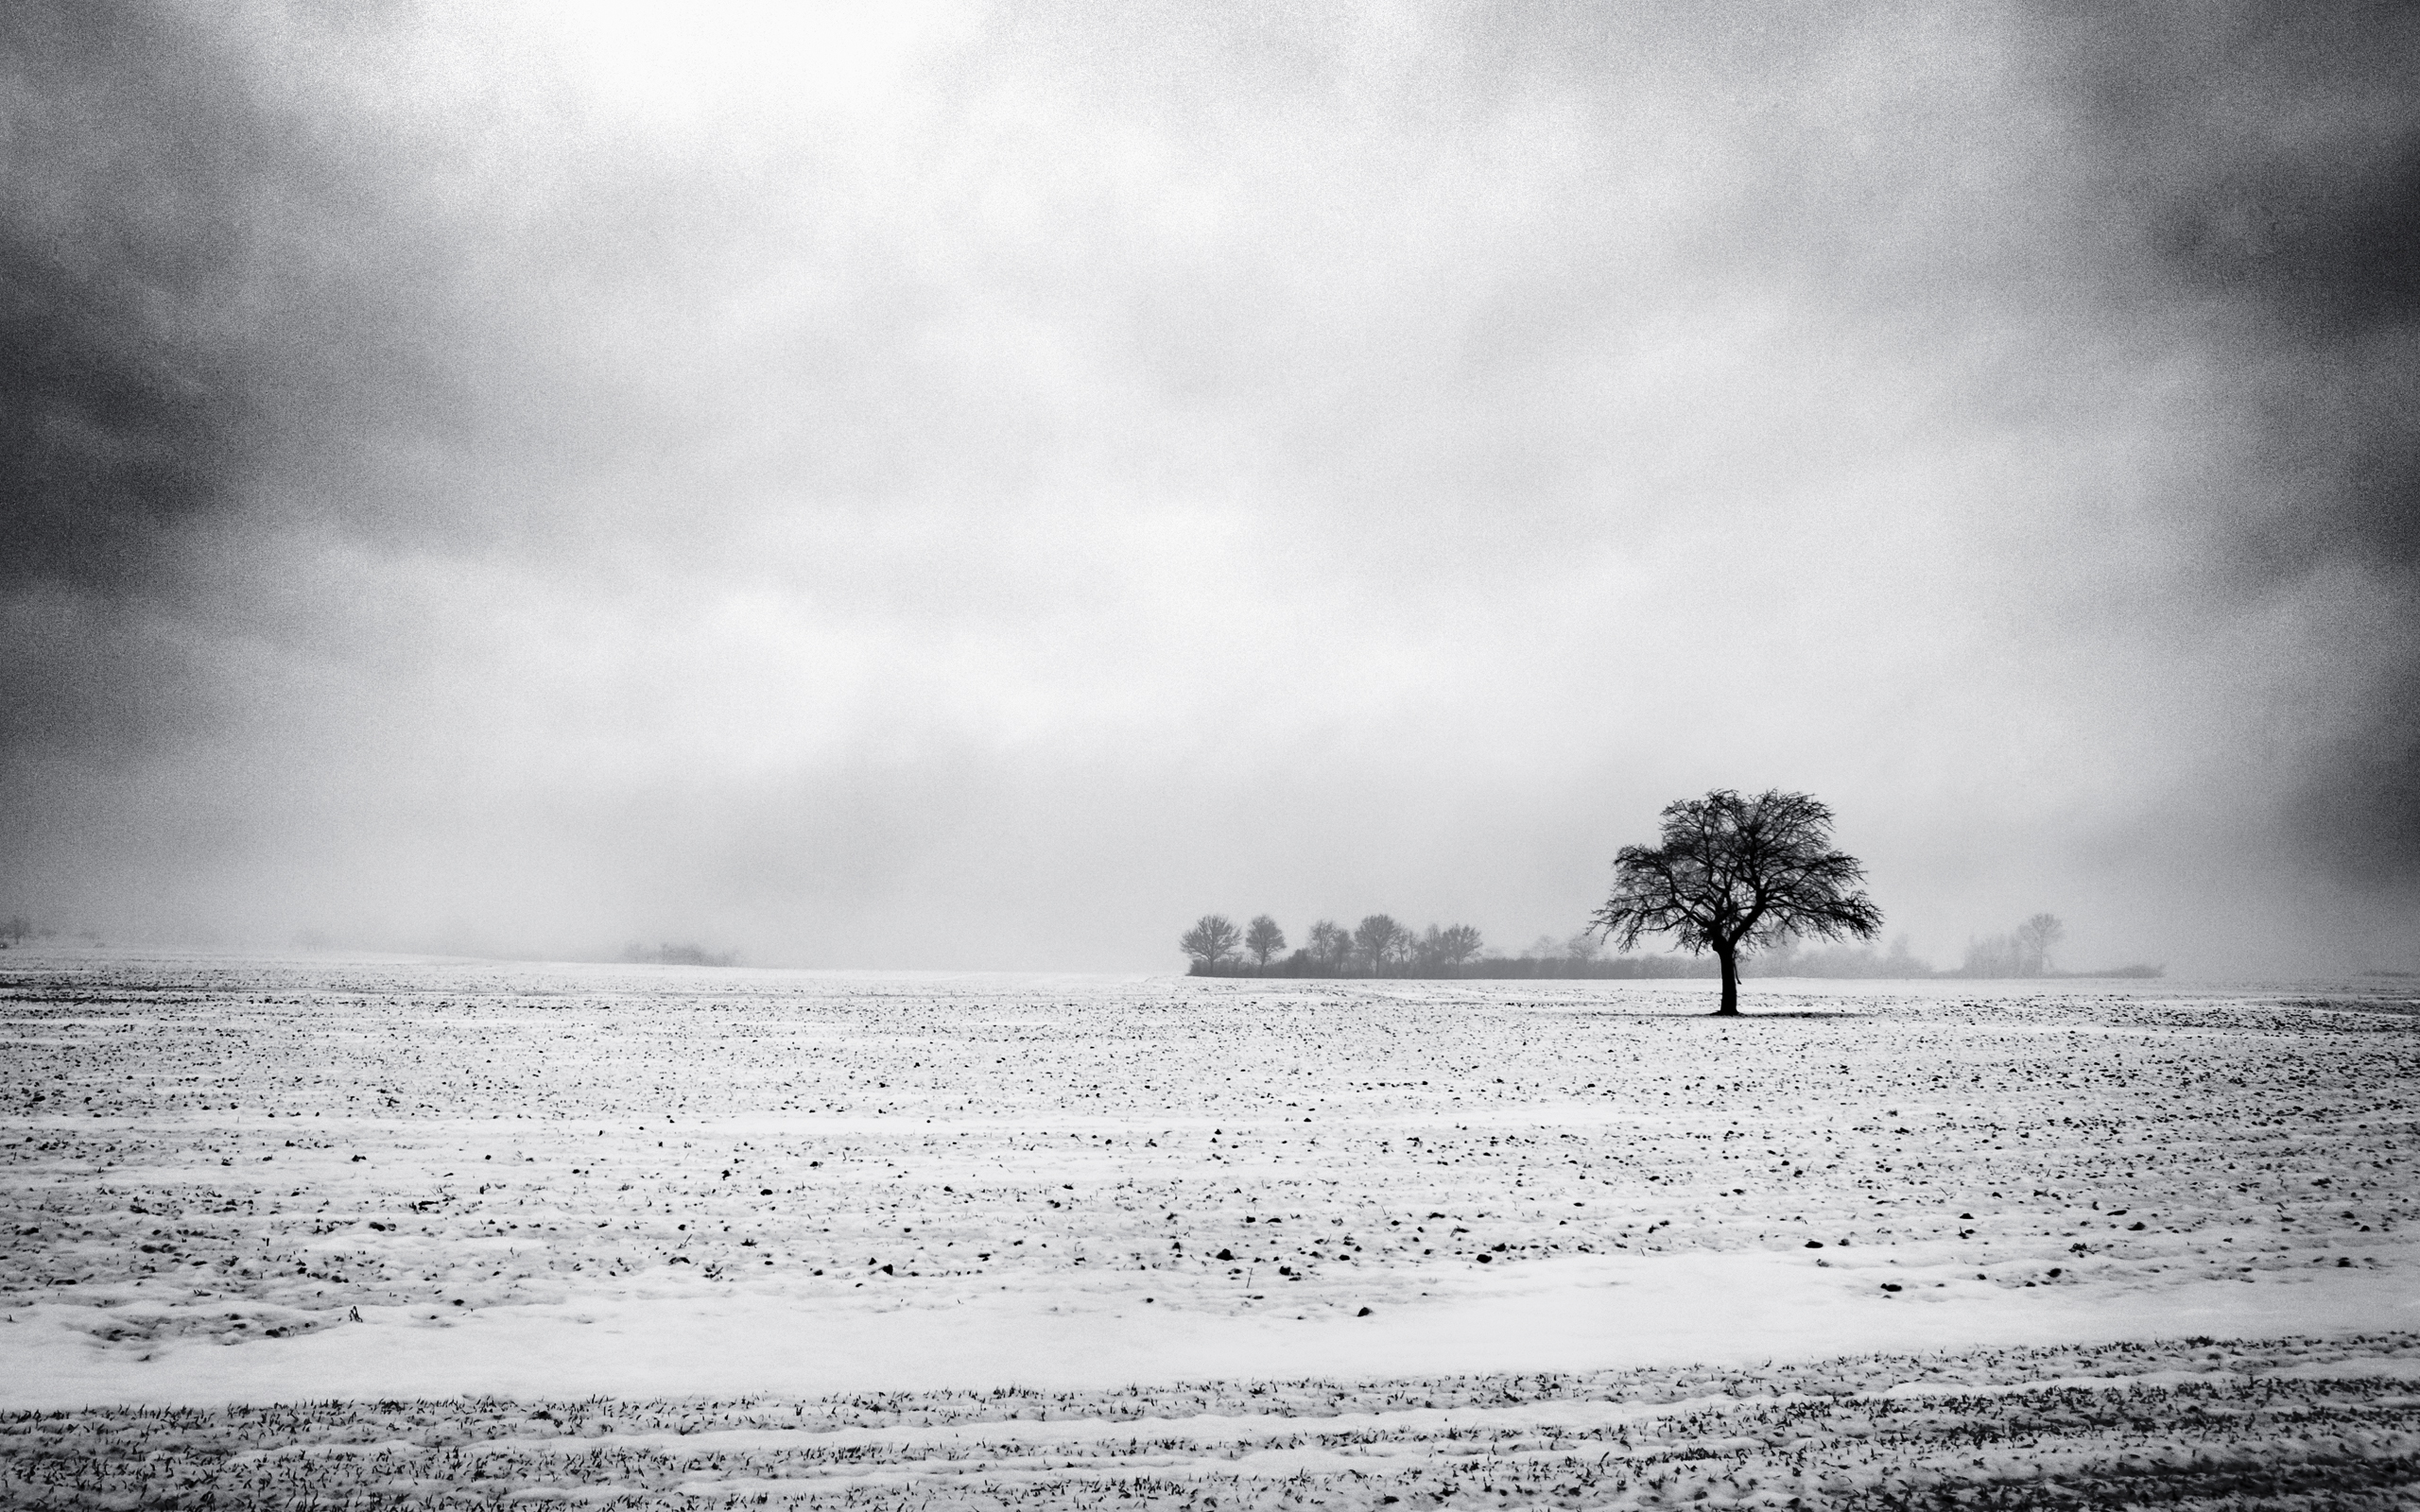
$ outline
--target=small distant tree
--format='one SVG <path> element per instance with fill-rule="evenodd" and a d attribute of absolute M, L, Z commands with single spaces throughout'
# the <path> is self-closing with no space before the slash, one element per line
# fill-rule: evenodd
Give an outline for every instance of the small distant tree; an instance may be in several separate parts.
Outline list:
<path fill-rule="evenodd" d="M 1439 954 L 1447 966 L 1459 969 L 1480 954 L 1483 948 L 1482 935 L 1476 927 L 1465 924 L 1456 924 L 1437 933 L 1436 942 Z"/>
<path fill-rule="evenodd" d="M 1883 968 L 1883 975 L 1895 978 L 1908 978 L 1931 975 L 1930 967 L 1913 955 L 1910 935 L 1903 932 L 1893 939 Z"/>
<path fill-rule="evenodd" d="M 2028 918 L 2014 932 L 2019 974 L 2030 976 L 2046 974 L 2050 969 L 2051 951 L 2065 936 L 2065 925 L 2056 916 L 2043 912 Z"/>
<path fill-rule="evenodd" d="M 1253 958 L 1256 967 L 1265 970 L 1270 958 L 1287 949 L 1287 941 L 1282 930 L 1271 917 L 1265 914 L 1253 919 L 1244 936 L 1244 947 Z"/>
<path fill-rule="evenodd" d="M 2014 936 L 2003 934 L 1968 941 L 1959 975 L 1973 978 L 1992 979 L 2013 977 L 2022 974 L 2022 951 Z"/>
<path fill-rule="evenodd" d="M 1225 916 L 1212 914 L 1201 917 L 1179 940 L 1180 947 L 1201 969 L 1215 969 L 1236 951 L 1240 941 L 1240 932 Z"/>
<path fill-rule="evenodd" d="M 1306 949 L 1312 959 L 1327 971 L 1341 972 L 1349 968 L 1354 949 L 1352 935 L 1333 920 L 1322 919 L 1314 923 L 1308 932 Z"/>
<path fill-rule="evenodd" d="M 664 942 L 652 947 L 634 943 L 625 947 L 621 958 L 627 962 L 671 965 L 727 967 L 736 965 L 739 957 L 736 951 L 713 951 L 694 942 Z"/>
<path fill-rule="evenodd" d="M 1564 941 L 1562 954 L 1576 965 L 1589 965 L 1600 958 L 1603 949 L 1603 940 L 1591 929 L 1583 929 Z"/>
<path fill-rule="evenodd" d="M 1677 800 L 1663 809 L 1660 846 L 1627 846 L 1616 854 L 1615 889 L 1591 924 L 1627 952 L 1647 935 L 1668 934 L 1692 954 L 1713 951 L 1722 971 L 1720 1015 L 1737 1015 L 1737 957 L 1741 950 L 1771 947 L 1796 936 L 1872 939 L 1880 927 L 1882 913 L 1858 886 L 1864 873 L 1857 859 L 1830 849 L 1831 810 L 1810 795 L 1770 790 L 1751 799 L 1732 790 L 1714 790 L 1701 799 Z"/>
<path fill-rule="evenodd" d="M 9 918 L 5 924 L 0 924 L 0 935 L 13 941 L 21 942 L 35 934 L 35 927 L 28 919 L 21 915 Z"/>
<path fill-rule="evenodd" d="M 1404 927 L 1386 914 L 1375 914 L 1365 918 L 1355 929 L 1352 938 L 1360 960 L 1367 963 L 1372 975 L 1378 975 L 1404 952 L 1409 941 Z"/>

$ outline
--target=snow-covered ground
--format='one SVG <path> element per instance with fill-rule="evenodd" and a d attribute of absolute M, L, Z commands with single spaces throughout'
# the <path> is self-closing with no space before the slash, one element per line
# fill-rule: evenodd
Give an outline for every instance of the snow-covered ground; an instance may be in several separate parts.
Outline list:
<path fill-rule="evenodd" d="M 1442 1378 L 1365 1386 L 1257 1381 L 1059 1394 L 1012 1389 L 794 1399 L 503 1399 L 304 1402 L 268 1408 L 104 1408 L 0 1422 L 12 1503 L 55 1506 L 488 1505 L 548 1501 L 639 1507 L 803 1503 L 869 1508 L 1104 1505 L 1114 1501 L 1207 1508 L 1434 1506 L 2087 1506 L 2375 1508 L 2410 1505 L 2420 1416 L 2420 1348 L 2410 1337 L 1986 1350 L 1733 1368 Z"/>
<path fill-rule="evenodd" d="M 195 1442 L 306 1454 L 248 1404 L 501 1396 L 523 1401 L 721 1402 L 699 1421 L 751 1435 L 840 1421 L 834 1394 L 928 1393 L 895 1410 L 938 1425 L 1041 1391 L 1106 1444 L 1134 1400 L 1198 1420 L 1178 1435 L 1201 1473 L 1312 1479 L 1378 1472 L 1239 1383 L 1310 1380 L 1355 1413 L 1554 1400 L 1570 1422 L 1530 1412 L 1479 1436 L 1639 1442 L 1632 1410 L 1668 1418 L 1653 1372 L 1729 1371 L 1780 1390 L 1757 1414 L 1769 1459 L 1789 1372 L 2010 1383 L 2066 1345 L 2304 1338 L 2304 1345 L 2159 1346 L 2189 1378 L 2138 1385 L 2214 1444 L 2263 1437 L 2221 1400 L 2319 1349 L 2342 1381 L 2296 1387 L 2367 1435 L 2349 1458 L 2411 1478 L 2409 1360 L 2420 1327 L 2413 1091 L 2420 1028 L 2408 994 L 2161 985 L 1751 984 L 1747 1022 L 1712 1022 L 1703 984 L 1284 983 L 78 955 L 0 956 L 0 1148 L 9 1203 L 0 1255 L 0 1408 L 171 1408 L 12 1420 L 0 1452 L 75 1456 L 26 1425 L 99 1420 L 183 1424 Z M 425 1412 L 397 1441 L 510 1440 L 518 1487 L 621 1486 L 668 1494 L 674 1480 L 573 1474 L 533 1441 L 566 1433 L 562 1409 Z M 1107 1450 L 981 1450 L 1028 1456 L 1001 1486 L 1191 1471 L 1075 1463 Z M 945 1458 L 973 1496 L 957 1439 L 867 1445 L 903 1498 Z M 709 1480 L 742 1484 L 804 1473 L 794 1451 L 733 1440 Z M 1466 1423 L 1397 1418 L 1366 1429 L 1430 1459 L 1463 1442 Z M 1903 1363 L 1875 1372 L 1836 1363 L 1882 1351 Z"/>

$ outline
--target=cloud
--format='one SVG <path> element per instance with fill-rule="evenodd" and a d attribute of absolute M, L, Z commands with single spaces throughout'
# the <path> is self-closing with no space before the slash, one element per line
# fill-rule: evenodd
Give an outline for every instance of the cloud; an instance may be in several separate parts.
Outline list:
<path fill-rule="evenodd" d="M 2112 190 L 2138 205 L 2162 284 L 2204 309 L 2233 371 L 2226 410 L 2247 432 L 2223 507 L 2234 528 L 2221 562 L 2227 592 L 2360 605 L 2325 654 L 2366 671 L 2312 752 L 2281 816 L 2296 848 L 2325 873 L 2353 885 L 2411 887 L 2420 874 L 2420 637 L 2412 621 L 2420 571 L 2420 97 L 2411 64 L 2420 54 L 2420 20 L 2398 7 L 2307 8 L 2246 5 L 2220 10 L 2169 9 L 2141 29 L 2099 28 L 2084 80 L 2095 124 L 2106 139 Z"/>
<path fill-rule="evenodd" d="M 28 10 L 10 44 L 38 195 L 9 212 L 12 337 L 30 351 L 6 461 L 29 541 L 6 586 L 12 720 L 0 803 L 20 899 L 112 929 L 580 951 L 676 935 L 821 964 L 1151 965 L 1201 910 L 1473 919 L 1508 942 L 1571 928 L 1665 799 L 1715 785 L 1810 787 L 1834 801 L 1886 904 L 1936 954 L 2045 905 L 2071 916 L 2077 952 L 2165 953 L 2229 971 L 2342 964 L 2407 920 L 2411 762 L 2407 404 L 2395 73 L 2339 67 L 2398 23 L 2004 12 L 1941 20 L 1893 8 L 1651 10 L 886 10 L 509 7 L 330 19 L 265 7 L 112 29 Z"/>

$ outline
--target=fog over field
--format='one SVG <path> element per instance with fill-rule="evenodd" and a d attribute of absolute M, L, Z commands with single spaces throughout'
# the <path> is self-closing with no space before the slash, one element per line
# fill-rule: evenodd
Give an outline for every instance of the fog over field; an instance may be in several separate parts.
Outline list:
<path fill-rule="evenodd" d="M 0 18 L 0 911 L 120 939 L 574 955 L 666 939 L 799 966 L 1169 970 L 1174 932 L 1201 912 L 1472 921 L 1501 946 L 1576 929 L 1664 801 L 1720 785 L 1820 794 L 1892 921 L 1934 963 L 2039 908 L 2067 919 L 2077 965 L 2147 959 L 2199 977 L 2418 969 L 2420 595 L 2415 590 L 2415 19 L 2395 6 L 118 6 L 31 0 Z"/>

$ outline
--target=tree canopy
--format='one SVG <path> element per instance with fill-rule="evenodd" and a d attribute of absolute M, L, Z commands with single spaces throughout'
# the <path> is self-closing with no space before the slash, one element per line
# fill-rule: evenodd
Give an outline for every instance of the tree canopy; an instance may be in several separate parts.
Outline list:
<path fill-rule="evenodd" d="M 1397 958 L 1412 937 L 1392 916 L 1381 913 L 1365 917 L 1353 932 L 1352 942 L 1363 959 L 1367 961 L 1372 976 L 1383 974 L 1388 964 Z"/>
<path fill-rule="evenodd" d="M 2045 975 L 2050 971 L 2052 950 L 2065 936 L 2065 925 L 2056 916 L 2042 911 L 2031 917 L 2019 926 L 2014 934 L 2024 958 L 2023 975 Z"/>
<path fill-rule="evenodd" d="M 1181 950 L 1191 958 L 1207 966 L 1215 967 L 1236 950 L 1241 941 L 1241 932 L 1224 916 L 1213 914 L 1203 916 L 1181 936 L 1179 943 Z"/>
<path fill-rule="evenodd" d="M 1660 846 L 1627 846 L 1616 854 L 1613 893 L 1590 921 L 1621 950 L 1630 951 L 1647 935 L 1668 935 L 1691 954 L 1712 951 L 1721 965 L 1721 1015 L 1737 1014 L 1737 954 L 1796 937 L 1872 938 L 1881 926 L 1882 913 L 1858 887 L 1864 868 L 1855 858 L 1831 849 L 1832 811 L 1810 795 L 1769 790 L 1750 799 L 1730 789 L 1717 789 L 1702 799 L 1677 800 L 1663 809 Z"/>
<path fill-rule="evenodd" d="M 1265 969 L 1270 958 L 1286 948 L 1287 942 L 1282 929 L 1270 916 L 1262 913 L 1252 920 L 1244 939 L 1244 947 L 1253 955 L 1255 965 Z"/>

